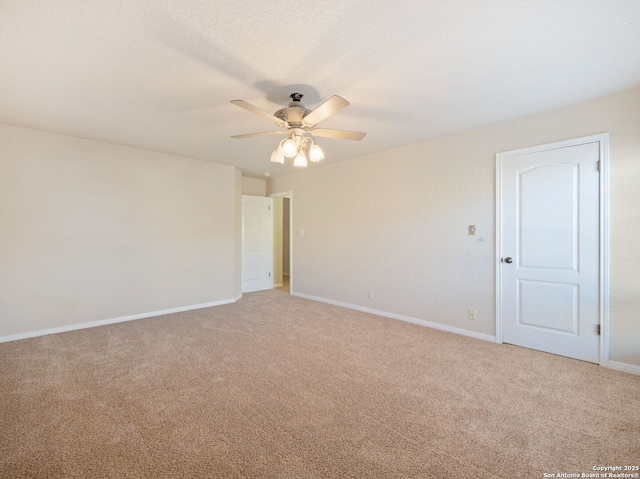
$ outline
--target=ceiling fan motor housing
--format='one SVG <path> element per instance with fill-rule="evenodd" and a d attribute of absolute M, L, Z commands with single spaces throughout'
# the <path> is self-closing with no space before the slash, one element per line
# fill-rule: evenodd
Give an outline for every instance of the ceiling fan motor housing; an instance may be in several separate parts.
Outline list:
<path fill-rule="evenodd" d="M 303 96 L 301 93 L 292 93 L 290 96 L 292 99 L 287 108 L 280 109 L 274 113 L 274 116 L 287 122 L 292 127 L 301 127 L 303 118 L 311 112 L 311 111 L 305 108 L 300 102 Z"/>

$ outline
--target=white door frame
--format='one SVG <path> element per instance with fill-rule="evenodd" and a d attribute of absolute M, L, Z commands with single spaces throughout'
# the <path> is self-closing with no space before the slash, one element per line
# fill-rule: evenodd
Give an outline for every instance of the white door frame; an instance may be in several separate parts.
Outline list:
<path fill-rule="evenodd" d="M 501 187 L 502 183 L 502 167 L 503 161 L 514 156 L 591 143 L 599 143 L 600 153 L 599 180 L 599 322 L 601 331 L 599 353 L 599 362 L 601 366 L 607 367 L 609 362 L 609 133 L 595 135 L 499 153 L 496 156 L 496 250 L 495 254 L 496 274 L 496 343 L 503 343 L 502 295 L 502 270 L 500 260 L 502 256 L 502 246 L 501 241 L 502 233 L 500 219 L 502 215 L 501 207 L 502 195 Z"/>
<path fill-rule="evenodd" d="M 295 289 L 293 289 L 294 277 L 293 250 L 293 191 L 283 191 L 285 192 L 274 193 L 269 195 L 270 198 L 281 197 L 285 197 L 289 198 L 289 266 L 290 270 L 289 283 L 289 291 L 291 295 Z M 272 226 L 273 224 L 273 216 L 272 218 Z M 273 266 L 271 270 L 275 269 Z"/>

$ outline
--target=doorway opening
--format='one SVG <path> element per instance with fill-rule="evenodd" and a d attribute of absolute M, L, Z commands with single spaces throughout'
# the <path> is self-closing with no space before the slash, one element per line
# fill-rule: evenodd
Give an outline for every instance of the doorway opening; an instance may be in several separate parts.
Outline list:
<path fill-rule="evenodd" d="M 292 191 L 288 191 L 269 195 L 273 202 L 272 219 L 273 229 L 273 270 L 274 274 L 273 281 L 274 288 L 290 294 L 293 292 L 293 258 L 292 213 L 293 195 Z"/>

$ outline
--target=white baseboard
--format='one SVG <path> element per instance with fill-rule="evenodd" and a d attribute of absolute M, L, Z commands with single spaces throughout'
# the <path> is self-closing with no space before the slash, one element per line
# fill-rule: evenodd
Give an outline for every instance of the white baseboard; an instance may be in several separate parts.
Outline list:
<path fill-rule="evenodd" d="M 158 311 L 144 313 L 108 319 L 76 324 L 54 328 L 35 331 L 13 335 L 0 337 L 0 343 L 59 333 L 124 322 L 176 313 L 205 308 L 227 304 L 234 303 L 240 299 L 243 295 L 238 295 L 237 297 L 213 302 L 181 307 Z"/>
<path fill-rule="evenodd" d="M 640 376 L 640 366 L 633 365 L 609 360 L 607 363 L 606 367 L 619 371 L 628 373 Z"/>
<path fill-rule="evenodd" d="M 465 336 L 492 342 L 496 342 L 496 337 L 459 328 L 410 317 L 401 315 L 359 306 L 301 293 L 291 292 L 291 295 L 302 298 L 356 310 L 381 316 L 399 320 Z M 611 369 L 636 375 L 640 375 L 640 366 L 614 361 L 608 361 L 601 366 Z"/>
<path fill-rule="evenodd" d="M 0 337 L 0 343 L 59 333 L 100 326 L 176 313 L 233 303 L 237 302 L 243 296 L 241 294 L 233 298 L 212 302 L 145 313 L 65 326 Z M 359 306 L 301 293 L 290 292 L 292 296 L 298 297 L 385 317 L 465 336 L 492 342 L 496 341 L 497 337 L 459 328 L 445 325 L 407 316 Z M 640 366 L 614 361 L 608 361 L 601 366 L 615 370 L 640 376 Z"/>
<path fill-rule="evenodd" d="M 292 292 L 291 295 L 302 298 L 329 304 L 376 315 L 389 318 L 403 321 L 435 329 L 453 333 L 465 336 L 492 342 L 496 342 L 496 337 L 494 336 L 433 322 L 411 317 L 388 312 L 337 301 L 305 294 Z"/>

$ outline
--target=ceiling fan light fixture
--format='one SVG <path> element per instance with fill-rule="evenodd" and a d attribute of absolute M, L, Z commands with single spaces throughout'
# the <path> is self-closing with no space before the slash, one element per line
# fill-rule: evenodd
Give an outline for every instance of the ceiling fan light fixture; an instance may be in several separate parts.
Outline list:
<path fill-rule="evenodd" d="M 313 143 L 312 144 L 309 151 L 309 157 L 312 162 L 317 162 L 323 160 L 325 156 L 322 150 L 317 144 Z"/>
<path fill-rule="evenodd" d="M 305 154 L 303 150 L 301 150 L 303 149 L 299 150 L 294 160 L 293 166 L 298 167 L 307 167 L 308 162 Z"/>
<path fill-rule="evenodd" d="M 289 138 L 283 142 L 282 147 L 283 153 L 285 157 L 289 158 L 293 158 L 296 154 L 298 150 L 296 143 L 294 139 L 290 137 L 291 138 Z"/>
<path fill-rule="evenodd" d="M 271 155 L 270 160 L 271 162 L 280 164 L 284 164 L 284 155 L 282 146 L 279 144 L 274 150 Z"/>
<path fill-rule="evenodd" d="M 325 158 L 324 152 L 309 135 L 340 139 L 361 140 L 366 136 L 364 132 L 316 128 L 317 124 L 348 106 L 349 102 L 340 96 L 334 95 L 313 110 L 306 109 L 301 103 L 302 93 L 291 93 L 289 105 L 271 114 L 243 100 L 231 100 L 232 104 L 270 120 L 280 127 L 282 131 L 270 131 L 231 136 L 237 139 L 284 133 L 289 137 L 281 140 L 270 156 L 270 161 L 279 164 L 284 164 L 286 159 L 293 159 L 293 167 L 308 167 L 308 161 L 319 162 Z"/>

